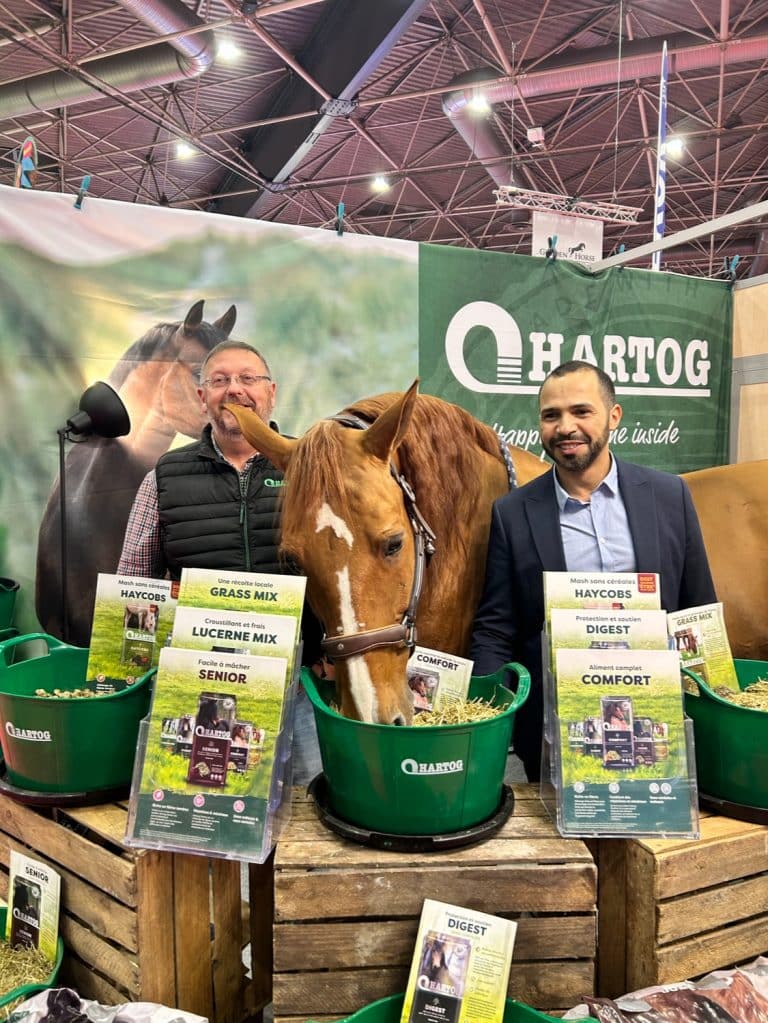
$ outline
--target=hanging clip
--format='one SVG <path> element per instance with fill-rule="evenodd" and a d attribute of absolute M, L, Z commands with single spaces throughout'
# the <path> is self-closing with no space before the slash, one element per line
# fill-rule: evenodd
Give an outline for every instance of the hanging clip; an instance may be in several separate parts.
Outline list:
<path fill-rule="evenodd" d="M 547 260 L 554 261 L 557 257 L 557 244 L 558 236 L 554 234 L 552 237 L 548 237 L 548 247 L 545 253 L 545 257 Z"/>
<path fill-rule="evenodd" d="M 16 164 L 14 183 L 15 187 L 26 189 L 33 189 L 36 184 L 38 174 L 37 169 L 38 156 L 36 143 L 33 137 L 29 135 L 22 144 Z"/>
<path fill-rule="evenodd" d="M 342 237 L 344 232 L 344 224 L 345 206 L 344 202 L 339 202 L 337 206 L 337 213 L 335 223 L 336 234 L 340 237 Z"/>
<path fill-rule="evenodd" d="M 624 252 L 626 247 L 624 243 L 620 243 L 616 249 L 616 254 L 620 255 Z M 618 269 L 623 272 L 625 264 L 621 264 Z"/>
<path fill-rule="evenodd" d="M 732 286 L 736 279 L 736 268 L 740 260 L 740 255 L 736 255 L 730 259 L 725 258 L 723 272 L 727 281 Z"/>
<path fill-rule="evenodd" d="M 79 211 L 82 207 L 83 203 L 90 184 L 91 179 L 91 175 L 87 175 L 83 178 L 73 207 Z"/>

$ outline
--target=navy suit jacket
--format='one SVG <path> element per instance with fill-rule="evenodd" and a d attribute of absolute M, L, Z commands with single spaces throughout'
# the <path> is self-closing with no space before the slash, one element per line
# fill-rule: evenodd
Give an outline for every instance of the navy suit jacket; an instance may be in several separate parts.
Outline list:
<path fill-rule="evenodd" d="M 475 616 L 470 655 L 474 660 L 474 674 L 489 674 L 508 661 L 519 661 L 531 674 L 531 695 L 515 718 L 514 745 L 531 781 L 539 778 L 543 710 L 542 693 L 541 634 L 544 622 L 543 571 L 566 571 L 554 483 L 551 471 L 497 500 L 493 507 L 484 590 Z M 716 597 L 698 520 L 687 486 L 680 477 L 616 459 L 619 483 L 633 541 L 637 572 L 659 573 L 662 609 L 672 611 L 714 602 Z"/>

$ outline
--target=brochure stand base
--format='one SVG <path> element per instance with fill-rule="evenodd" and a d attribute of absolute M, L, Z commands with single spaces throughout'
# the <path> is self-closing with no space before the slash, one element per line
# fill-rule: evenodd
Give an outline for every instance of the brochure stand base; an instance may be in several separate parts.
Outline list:
<path fill-rule="evenodd" d="M 499 830 L 512 814 L 514 807 L 514 795 L 509 785 L 504 785 L 499 806 L 492 816 L 472 827 L 437 835 L 400 835 L 370 830 L 351 823 L 335 815 L 329 806 L 327 780 L 322 772 L 314 778 L 308 787 L 308 793 L 314 800 L 319 819 L 329 829 L 344 838 L 374 848 L 400 852 L 423 852 L 438 851 L 472 845 L 486 840 Z"/>
<path fill-rule="evenodd" d="M 0 758 L 0 794 L 24 805 L 46 807 L 78 806 L 95 805 L 127 799 L 130 791 L 129 786 L 106 789 L 101 789 L 85 792 L 48 792 L 26 789 L 13 785 L 7 778 L 7 772 L 5 761 Z"/>
<path fill-rule="evenodd" d="M 747 822 L 764 826 L 768 826 L 768 809 L 734 802 L 710 796 L 699 792 L 698 797 L 700 806 L 704 809 L 708 810 L 719 816 L 732 818 Z"/>

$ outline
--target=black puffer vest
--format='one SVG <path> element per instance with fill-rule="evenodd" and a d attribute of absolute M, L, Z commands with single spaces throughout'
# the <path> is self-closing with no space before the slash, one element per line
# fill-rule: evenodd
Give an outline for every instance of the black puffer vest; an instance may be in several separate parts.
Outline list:
<path fill-rule="evenodd" d="M 164 549 L 171 577 L 178 580 L 182 567 L 192 567 L 272 573 L 286 572 L 277 558 L 278 520 L 277 505 L 283 476 L 263 455 L 251 462 L 246 482 L 237 471 L 217 454 L 211 440 L 211 427 L 207 426 L 200 441 L 167 453 L 158 461 L 156 469 L 159 515 L 165 536 Z"/>

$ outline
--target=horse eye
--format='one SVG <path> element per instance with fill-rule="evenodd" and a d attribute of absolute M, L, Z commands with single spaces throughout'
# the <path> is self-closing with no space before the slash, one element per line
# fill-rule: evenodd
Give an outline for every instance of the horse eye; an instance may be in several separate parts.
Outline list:
<path fill-rule="evenodd" d="M 393 557 L 401 551 L 403 546 L 403 538 L 402 534 L 397 534 L 386 539 L 383 544 L 383 553 L 385 557 Z"/>

